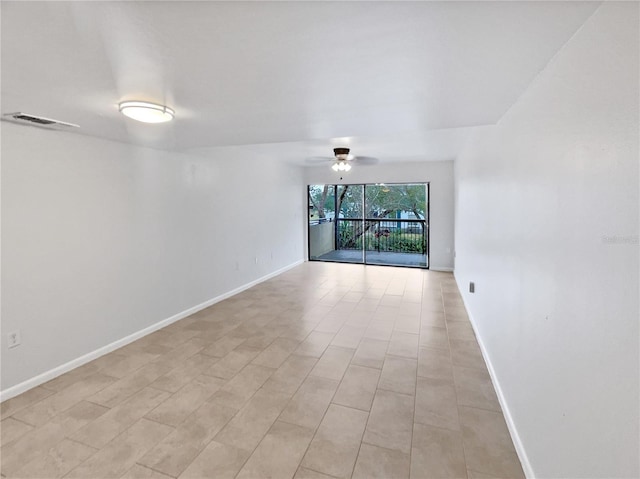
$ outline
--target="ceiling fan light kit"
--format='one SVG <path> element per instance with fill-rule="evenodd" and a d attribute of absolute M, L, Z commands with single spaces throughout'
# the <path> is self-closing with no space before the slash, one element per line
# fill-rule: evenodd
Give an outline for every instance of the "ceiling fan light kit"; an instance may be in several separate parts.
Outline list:
<path fill-rule="evenodd" d="M 351 165 L 346 161 L 348 160 L 338 160 L 332 165 L 332 169 L 337 172 L 340 171 L 348 171 L 351 169 Z"/>
<path fill-rule="evenodd" d="M 337 172 L 340 171 L 348 171 L 351 169 L 351 165 L 347 162 L 353 158 L 353 156 L 349 154 L 350 150 L 349 148 L 340 147 L 333 149 L 335 157 L 335 161 L 333 165 L 332 164 L 332 169 Z"/>

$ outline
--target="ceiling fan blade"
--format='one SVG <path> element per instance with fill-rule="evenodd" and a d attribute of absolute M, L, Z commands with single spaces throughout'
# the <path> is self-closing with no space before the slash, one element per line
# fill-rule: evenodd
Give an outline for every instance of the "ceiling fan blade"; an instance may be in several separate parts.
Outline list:
<path fill-rule="evenodd" d="M 335 161 L 335 158 L 329 157 L 307 157 L 305 160 L 306 163 L 315 164 L 325 163 L 329 161 Z"/>
<path fill-rule="evenodd" d="M 379 159 L 374 157 L 362 156 L 358 156 L 354 159 L 356 159 L 358 164 L 365 165 L 374 165 L 378 163 L 379 163 Z"/>

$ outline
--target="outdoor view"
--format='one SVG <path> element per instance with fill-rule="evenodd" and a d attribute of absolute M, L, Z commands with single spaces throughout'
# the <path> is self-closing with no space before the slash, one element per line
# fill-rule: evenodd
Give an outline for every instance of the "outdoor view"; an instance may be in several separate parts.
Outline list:
<path fill-rule="evenodd" d="M 309 256 L 311 260 L 350 262 L 424 267 L 428 267 L 428 184 L 373 184 L 369 185 L 310 185 L 308 189 L 309 205 Z"/>

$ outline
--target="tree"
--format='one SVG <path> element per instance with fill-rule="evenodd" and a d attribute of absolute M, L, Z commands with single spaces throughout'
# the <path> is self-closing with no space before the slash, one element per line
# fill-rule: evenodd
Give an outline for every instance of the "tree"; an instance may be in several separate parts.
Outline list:
<path fill-rule="evenodd" d="M 323 219 L 326 218 L 326 210 L 333 210 L 334 203 L 333 194 L 333 186 L 329 185 L 311 185 L 308 190 L 309 201 L 313 208 L 317 210 L 319 219 Z"/>
<path fill-rule="evenodd" d="M 360 218 L 362 214 L 361 204 L 362 190 L 362 186 L 358 185 L 338 185 L 337 204 L 338 217 L 349 218 Z"/>
<path fill-rule="evenodd" d="M 340 233 L 343 248 L 358 248 L 359 239 L 379 223 L 373 219 L 391 218 L 398 212 L 412 212 L 416 218 L 421 220 L 425 219 L 426 201 L 426 189 L 424 185 L 416 184 L 388 185 L 381 184 L 377 185 L 367 185 L 365 189 L 365 221 L 350 225 L 348 229 Z M 358 185 L 338 186 L 338 210 L 343 218 L 362 218 L 362 187 Z M 424 223 L 420 221 L 420 226 L 424 234 Z"/>
<path fill-rule="evenodd" d="M 365 221 L 343 221 L 341 227 L 337 221 L 335 228 L 341 228 L 335 231 L 342 247 L 347 249 L 358 248 L 358 243 L 363 235 L 379 224 L 378 219 L 395 218 L 397 212 L 412 212 L 418 220 L 424 220 L 426 216 L 426 188 L 424 184 L 406 184 L 390 185 L 379 184 L 375 185 L 367 185 L 364 191 L 365 200 L 363 205 L 363 185 L 313 185 L 309 187 L 309 202 L 317 212 L 320 219 L 325 219 L 327 211 L 335 211 L 336 218 L 359 220 L 363 218 L 363 207 Z M 424 222 L 420 221 L 420 226 L 424 234 Z"/>
<path fill-rule="evenodd" d="M 367 186 L 365 199 L 367 212 L 367 218 L 386 218 L 389 214 L 401 211 L 408 211 L 413 213 L 417 219 L 425 219 L 426 197 L 426 189 L 424 185 L 414 184 L 390 185 L 375 185 Z"/>

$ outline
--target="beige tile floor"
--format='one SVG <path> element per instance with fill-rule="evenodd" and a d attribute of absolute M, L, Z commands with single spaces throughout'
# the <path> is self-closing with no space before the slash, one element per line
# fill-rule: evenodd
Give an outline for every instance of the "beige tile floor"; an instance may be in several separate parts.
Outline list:
<path fill-rule="evenodd" d="M 451 274 L 412 269 L 321 263 L 304 264 L 1 404 L 2 477 L 41 478 L 339 478 L 485 478 L 489 477 L 520 478 L 523 474 L 489 376 L 453 278 Z"/>

